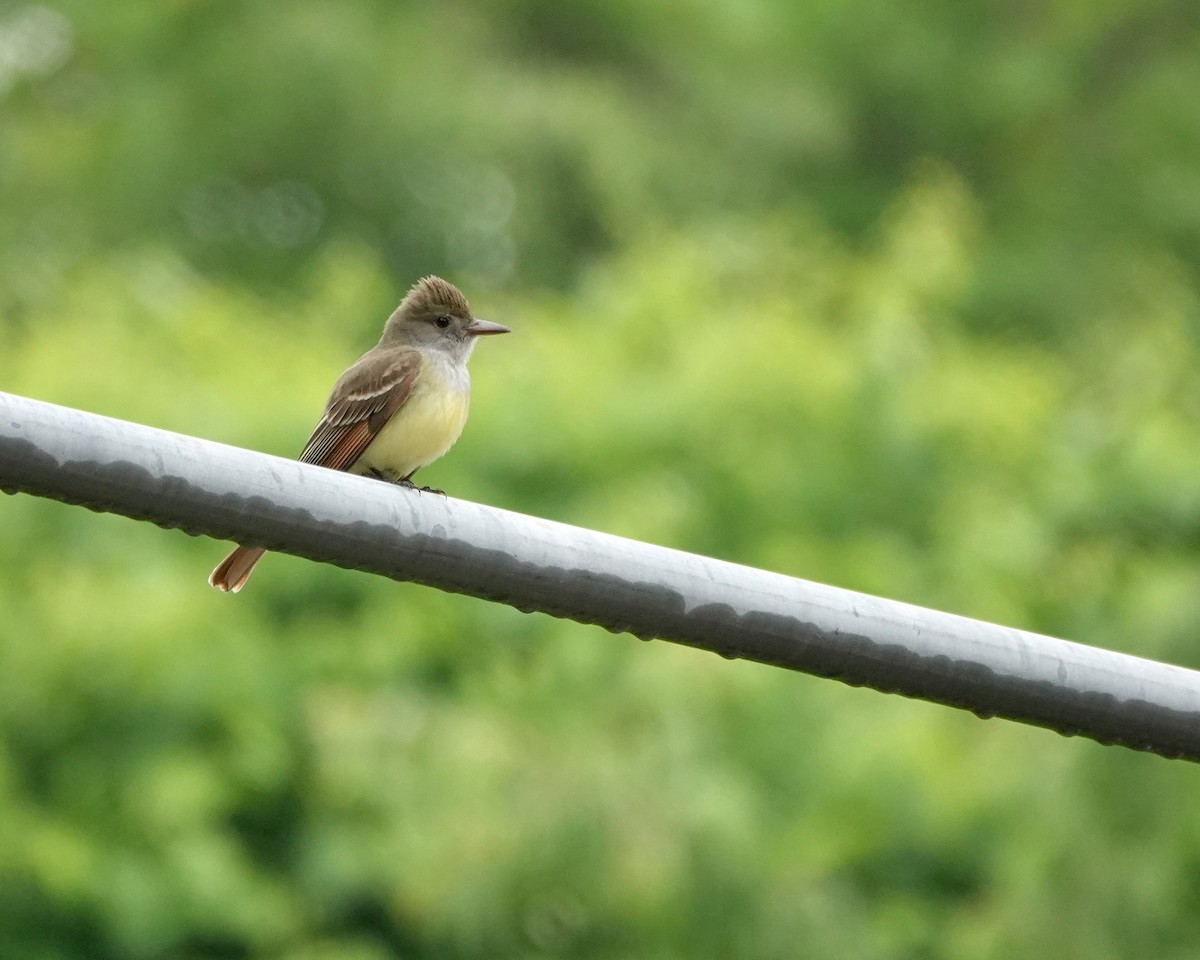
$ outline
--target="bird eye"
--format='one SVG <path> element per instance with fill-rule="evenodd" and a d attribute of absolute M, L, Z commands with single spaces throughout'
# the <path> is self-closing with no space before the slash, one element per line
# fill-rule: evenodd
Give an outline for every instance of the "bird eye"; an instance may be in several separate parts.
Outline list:
<path fill-rule="evenodd" d="M 437 317 L 435 321 L 436 325 L 441 329 L 445 329 L 449 327 L 451 323 L 451 318 L 447 316 L 443 315 Z"/>

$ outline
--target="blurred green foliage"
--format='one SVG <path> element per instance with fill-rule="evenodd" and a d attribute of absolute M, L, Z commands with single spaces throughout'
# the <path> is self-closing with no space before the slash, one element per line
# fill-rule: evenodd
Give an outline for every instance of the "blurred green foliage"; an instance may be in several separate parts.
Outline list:
<path fill-rule="evenodd" d="M 425 477 L 461 497 L 1196 667 L 1200 593 L 1200 287 L 1200 30 L 1186 2 L 930 5 L 489 0 L 440 4 L 72 1 L 52 5 L 0 2 L 0 386 L 10 391 L 281 454 L 299 449 L 336 374 L 372 340 L 404 285 L 435 270 L 463 284 L 478 311 L 516 329 L 475 354 L 475 409 L 461 444 Z M 585 957 L 1192 958 L 1200 931 L 1200 838 L 1195 767 L 968 715 L 274 555 L 236 599 L 203 585 L 221 545 L 20 496 L 0 505 L 0 955 L 49 960 L 183 958 Z"/>

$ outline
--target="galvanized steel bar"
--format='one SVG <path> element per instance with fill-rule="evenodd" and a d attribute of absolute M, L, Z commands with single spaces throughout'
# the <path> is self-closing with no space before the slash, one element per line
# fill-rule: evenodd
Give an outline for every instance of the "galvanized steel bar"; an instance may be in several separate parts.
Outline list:
<path fill-rule="evenodd" d="M 447 499 L 225 445 L 0 393 L 0 487 L 154 522 L 160 526 L 247 543 L 592 624 L 647 639 L 656 638 L 971 710 L 1173 757 L 1200 760 L 1200 672 L 853 592 L 459 500 Z M 206 589 L 203 570 L 196 571 L 196 589 Z"/>

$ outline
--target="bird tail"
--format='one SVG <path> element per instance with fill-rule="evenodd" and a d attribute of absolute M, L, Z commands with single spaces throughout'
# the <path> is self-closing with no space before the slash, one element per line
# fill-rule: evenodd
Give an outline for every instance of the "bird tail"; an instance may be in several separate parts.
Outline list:
<path fill-rule="evenodd" d="M 263 548 L 255 547 L 238 546 L 226 556 L 210 575 L 208 583 L 213 587 L 224 592 L 236 593 L 243 587 L 257 563 L 267 551 Z"/>

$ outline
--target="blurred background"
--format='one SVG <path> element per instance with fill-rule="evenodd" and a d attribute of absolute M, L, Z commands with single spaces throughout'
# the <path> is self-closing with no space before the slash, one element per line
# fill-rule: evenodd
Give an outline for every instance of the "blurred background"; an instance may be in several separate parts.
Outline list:
<path fill-rule="evenodd" d="M 282 455 L 299 451 L 336 376 L 371 343 L 408 284 L 434 271 L 463 286 L 478 313 L 515 328 L 474 354 L 474 414 L 458 447 L 419 478 L 467 499 L 1200 668 L 1200 278 L 1200 16 L 1188 0 L 892 4 L 779 0 L 453 0 L 0 2 L 0 389 Z M 1200 822 L 1197 767 L 949 710 L 271 554 L 238 598 L 213 593 L 204 579 L 227 545 L 19 495 L 0 502 L 0 955 L 43 960 L 198 958 L 305 960 L 498 957 L 1194 958 L 1200 930 Z"/>

